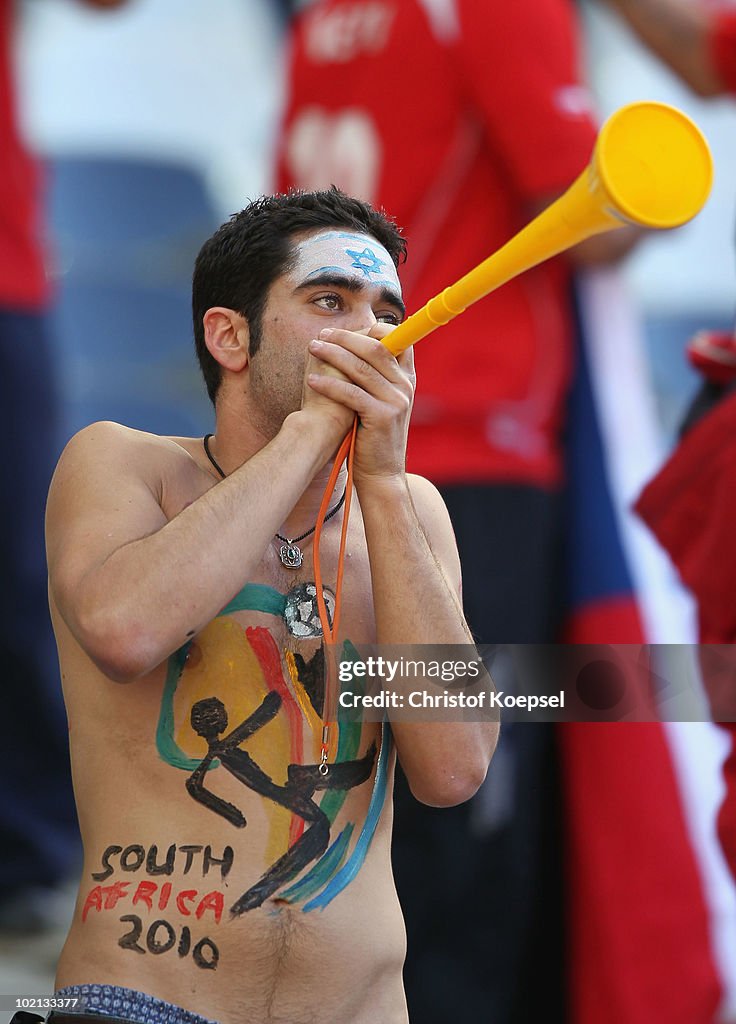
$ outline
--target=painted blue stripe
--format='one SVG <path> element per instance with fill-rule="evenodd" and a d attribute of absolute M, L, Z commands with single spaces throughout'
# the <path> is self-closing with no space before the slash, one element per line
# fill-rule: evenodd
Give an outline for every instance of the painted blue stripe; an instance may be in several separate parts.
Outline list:
<path fill-rule="evenodd" d="M 348 823 L 320 860 L 298 881 L 286 890 L 279 894 L 278 899 L 290 902 L 303 901 L 318 891 L 339 867 L 346 853 L 354 828 L 354 823 Z"/>
<path fill-rule="evenodd" d="M 315 909 L 324 909 L 355 877 L 362 866 L 376 830 L 386 797 L 388 774 L 388 763 L 392 745 L 392 735 L 388 723 L 384 722 L 382 729 L 382 740 L 373 790 L 365 822 L 352 853 L 345 865 L 337 872 L 322 892 L 303 907 L 304 913 Z"/>

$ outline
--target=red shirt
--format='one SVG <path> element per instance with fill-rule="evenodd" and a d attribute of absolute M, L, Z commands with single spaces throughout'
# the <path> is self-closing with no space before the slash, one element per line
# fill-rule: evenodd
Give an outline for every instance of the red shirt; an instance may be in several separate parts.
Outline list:
<path fill-rule="evenodd" d="M 736 93 L 736 10 L 721 10 L 715 14 L 710 41 L 711 55 L 718 74 L 726 88 L 730 91 Z"/>
<path fill-rule="evenodd" d="M 698 603 L 700 643 L 700 664 L 703 681 L 717 717 L 719 709 L 724 709 L 723 717 L 729 717 L 734 707 L 733 668 L 736 657 L 736 608 L 733 597 L 736 580 L 736 535 L 733 529 L 733 496 L 736 485 L 736 392 L 722 399 L 688 431 L 668 460 L 638 498 L 635 509 L 670 556 L 684 583 L 692 592 Z M 719 835 L 733 875 L 736 880 L 736 722 L 724 722 L 732 737 L 732 749 L 724 767 L 726 797 L 719 815 Z"/>
<path fill-rule="evenodd" d="M 323 187 L 332 182 L 385 208 L 407 232 L 410 259 L 401 273 L 408 308 L 411 312 L 502 245 L 530 219 L 530 205 L 564 190 L 586 165 L 595 141 L 595 128 L 577 72 L 577 40 L 573 10 L 567 0 L 319 0 L 298 18 L 292 40 L 289 95 L 279 156 L 279 186 Z M 515 479 L 553 486 L 560 474 L 558 443 L 571 364 L 571 316 L 564 263 L 554 261 L 518 277 L 416 347 L 418 388 L 409 447 L 409 467 L 442 483 Z"/>
<path fill-rule="evenodd" d="M 12 76 L 13 63 L 12 42 L 13 0 L 0 0 L 0 305 L 19 309 L 39 307 L 46 296 L 46 283 L 42 252 L 39 242 L 40 209 L 37 167 L 22 143 L 18 128 Z"/>

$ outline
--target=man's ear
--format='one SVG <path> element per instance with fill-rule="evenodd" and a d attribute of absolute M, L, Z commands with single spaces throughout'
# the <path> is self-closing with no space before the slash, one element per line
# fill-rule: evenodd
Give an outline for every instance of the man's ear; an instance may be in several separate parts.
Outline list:
<path fill-rule="evenodd" d="M 207 310 L 203 318 L 204 338 L 208 350 L 213 357 L 223 368 L 238 373 L 248 365 L 250 336 L 247 320 L 242 315 L 231 309 L 224 307 L 213 307 Z"/>

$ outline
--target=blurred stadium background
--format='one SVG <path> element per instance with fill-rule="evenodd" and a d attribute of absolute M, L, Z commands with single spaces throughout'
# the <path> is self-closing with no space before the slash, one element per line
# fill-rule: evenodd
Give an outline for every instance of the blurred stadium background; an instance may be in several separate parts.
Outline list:
<path fill-rule="evenodd" d="M 46 163 L 50 269 L 57 288 L 54 322 L 65 418 L 59 448 L 73 432 L 97 418 L 114 419 L 154 432 L 195 435 L 211 430 L 212 416 L 193 356 L 189 307 L 190 268 L 199 245 L 225 217 L 271 186 L 271 155 L 280 102 L 284 9 L 274 0 L 142 0 L 103 16 L 66 0 L 27 0 L 19 5 L 18 73 L 20 98 L 27 137 Z M 674 103 L 694 117 L 710 140 L 717 168 L 713 195 L 701 217 L 685 228 L 650 239 L 626 265 L 625 276 L 639 314 L 665 451 L 697 382 L 683 356 L 684 344 L 697 328 L 729 329 L 733 324 L 736 275 L 734 236 L 736 193 L 736 104 L 729 100 L 699 101 L 645 51 L 609 13 L 592 2 L 584 4 L 590 74 L 603 116 L 625 102 L 645 97 Z M 51 993 L 58 935 L 36 945 L 3 950 L 0 992 Z"/>
<path fill-rule="evenodd" d="M 203 432 L 209 415 L 190 355 L 187 292 L 192 256 L 209 230 L 251 197 L 271 188 L 270 162 L 281 89 L 283 10 L 272 0 L 139 0 L 104 16 L 67 0 L 28 0 L 22 5 L 19 53 L 20 96 L 28 137 L 47 162 L 53 270 L 59 286 L 58 330 L 60 370 L 66 391 L 69 432 L 102 415 L 144 428 L 178 433 Z M 670 434 L 696 382 L 682 356 L 684 343 L 699 326 L 728 327 L 733 323 L 736 276 L 735 247 L 736 107 L 730 99 L 701 101 L 651 57 L 608 11 L 591 2 L 584 3 L 590 75 L 603 117 L 623 103 L 644 97 L 675 103 L 696 119 L 711 142 L 717 171 L 713 194 L 704 212 L 687 227 L 651 238 L 628 262 L 625 273 L 642 318 L 654 387 L 665 434 Z"/>

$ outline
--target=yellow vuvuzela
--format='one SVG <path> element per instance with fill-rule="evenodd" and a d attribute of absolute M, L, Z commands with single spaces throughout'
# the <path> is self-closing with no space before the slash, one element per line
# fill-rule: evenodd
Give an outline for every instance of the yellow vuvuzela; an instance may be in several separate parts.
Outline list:
<path fill-rule="evenodd" d="M 704 205 L 711 188 L 713 172 L 711 155 L 706 141 L 698 127 L 678 109 L 656 102 L 637 102 L 621 108 L 608 119 L 600 131 L 590 163 L 568 190 L 500 249 L 424 305 L 382 341 L 395 356 L 424 337 L 515 276 L 591 236 L 629 224 L 659 229 L 677 227 L 694 217 Z"/>

